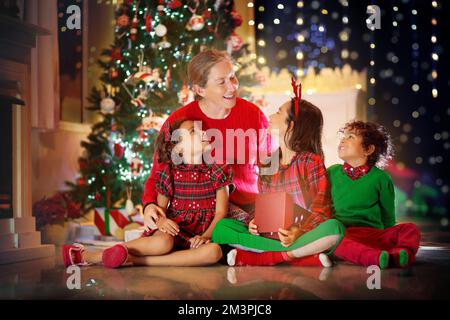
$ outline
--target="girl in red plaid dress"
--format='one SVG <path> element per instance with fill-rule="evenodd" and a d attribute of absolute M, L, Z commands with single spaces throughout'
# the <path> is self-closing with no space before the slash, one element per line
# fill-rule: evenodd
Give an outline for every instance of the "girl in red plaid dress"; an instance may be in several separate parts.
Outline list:
<path fill-rule="evenodd" d="M 126 263 L 134 265 L 167 266 L 199 266 L 217 263 L 222 256 L 221 246 L 210 242 L 213 229 L 217 222 L 227 215 L 237 217 L 245 212 L 236 206 L 228 206 L 229 194 L 234 188 L 231 169 L 227 165 L 203 164 L 203 153 L 210 149 L 210 143 L 204 140 L 204 132 L 198 127 L 199 122 L 191 120 L 179 120 L 165 127 L 163 132 L 157 137 L 156 146 L 160 163 L 166 164 L 157 172 L 156 188 L 157 192 L 157 206 L 163 208 L 155 219 L 150 215 L 144 215 L 144 222 L 146 230 L 141 238 L 124 243 L 116 245 L 101 252 L 88 252 L 74 249 L 70 252 L 70 248 L 77 245 L 67 246 L 68 256 L 64 263 L 73 261 L 77 262 L 98 263 L 102 262 L 105 267 L 116 268 Z"/>
<path fill-rule="evenodd" d="M 305 100 L 298 99 L 297 106 L 295 98 L 283 104 L 276 113 L 270 117 L 269 127 L 273 138 L 279 137 L 279 150 L 272 155 L 279 157 L 280 165 L 276 173 L 269 175 L 260 175 L 259 188 L 261 193 L 280 192 L 286 192 L 290 194 L 303 216 L 287 230 L 281 228 L 278 233 L 280 241 L 259 236 L 258 230 L 253 219 L 248 225 L 229 219 L 222 219 L 217 225 L 213 233 L 213 241 L 222 245 L 226 244 L 239 248 L 230 250 L 227 256 L 228 265 L 272 265 L 284 262 L 296 265 L 321 265 L 326 267 L 331 266 L 331 261 L 325 253 L 331 254 L 342 239 L 344 231 L 344 225 L 335 219 L 331 219 L 331 204 L 330 187 L 325 166 L 323 162 L 323 154 L 321 142 L 323 119 L 320 109 Z M 265 251 L 260 253 L 253 251 Z"/>

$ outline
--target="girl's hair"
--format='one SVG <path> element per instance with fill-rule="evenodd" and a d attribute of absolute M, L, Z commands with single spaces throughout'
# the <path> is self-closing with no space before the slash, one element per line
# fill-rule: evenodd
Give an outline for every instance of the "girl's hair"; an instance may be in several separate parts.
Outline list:
<path fill-rule="evenodd" d="M 171 123 L 167 123 L 167 125 L 163 126 L 156 140 L 155 147 L 156 152 L 157 150 L 158 158 L 158 162 L 168 164 L 172 164 L 171 156 L 173 148 L 176 146 L 179 141 L 172 141 L 171 137 L 174 131 L 180 128 L 182 123 L 189 119 L 181 119 L 175 121 Z"/>
<path fill-rule="evenodd" d="M 294 100 L 291 100 L 291 105 L 288 111 L 288 116 L 286 121 L 288 128 L 292 120 L 294 123 L 292 130 L 287 130 L 283 138 L 288 148 L 298 153 L 303 151 L 306 152 L 310 152 L 318 155 L 324 159 L 324 155 L 322 145 L 323 115 L 319 108 L 308 101 L 302 99 L 299 104 L 299 113 L 297 117 L 295 116 L 294 105 Z"/>
<path fill-rule="evenodd" d="M 209 74 L 212 67 L 223 60 L 227 60 L 233 62 L 229 55 L 225 52 L 220 51 L 215 49 L 209 49 L 199 53 L 193 57 L 188 66 L 188 76 L 189 80 L 192 85 L 197 85 L 201 87 L 205 87 L 208 80 Z M 202 97 L 195 94 L 195 99 L 199 101 Z"/>
<path fill-rule="evenodd" d="M 320 109 L 308 101 L 302 99 L 299 104 L 299 113 L 297 117 L 295 117 L 294 105 L 294 101 L 292 98 L 290 107 L 288 110 L 288 115 L 286 119 L 286 123 L 289 127 L 292 120 L 294 123 L 292 130 L 287 130 L 283 138 L 288 148 L 298 153 L 303 152 L 310 152 L 319 155 L 323 160 L 324 156 L 322 145 L 322 141 L 323 117 Z M 270 176 L 264 175 L 260 177 L 266 182 L 270 181 Z M 279 160 L 282 156 L 281 151 L 279 148 Z M 266 165 L 262 165 L 262 167 L 270 167 L 271 163 Z"/>
<path fill-rule="evenodd" d="M 372 145 L 375 147 L 375 151 L 370 155 L 368 157 L 367 162 L 369 166 L 376 166 L 381 169 L 385 167 L 388 161 L 393 158 L 394 152 L 391 136 L 384 126 L 373 122 L 352 121 L 345 124 L 344 128 L 340 129 L 340 133 L 346 130 L 352 131 L 362 138 L 362 145 L 365 151 Z"/>

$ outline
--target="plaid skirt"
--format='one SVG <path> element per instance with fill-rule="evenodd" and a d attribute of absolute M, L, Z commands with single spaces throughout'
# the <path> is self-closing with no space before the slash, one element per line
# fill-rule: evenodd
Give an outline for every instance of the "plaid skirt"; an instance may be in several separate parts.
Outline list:
<path fill-rule="evenodd" d="M 248 224 L 253 219 L 254 213 L 254 204 L 243 206 L 238 206 L 230 202 L 228 208 L 228 212 L 226 218 L 232 219 Z M 175 236 L 174 241 L 174 250 L 190 249 L 190 239 L 196 235 L 180 227 L 179 233 Z M 142 237 L 148 237 L 153 235 L 159 229 L 145 231 L 142 235 Z M 210 226 L 205 226 L 205 231 Z"/>

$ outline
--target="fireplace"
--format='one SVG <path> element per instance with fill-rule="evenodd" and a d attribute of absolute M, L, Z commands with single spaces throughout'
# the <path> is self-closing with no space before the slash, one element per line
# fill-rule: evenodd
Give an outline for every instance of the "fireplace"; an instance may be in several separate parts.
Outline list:
<path fill-rule="evenodd" d="M 40 232 L 36 231 L 36 224 L 32 212 L 32 198 L 31 123 L 31 111 L 33 107 L 33 102 L 30 96 L 31 51 L 36 45 L 36 36 L 50 34 L 46 30 L 10 17 L 0 16 L 0 68 L 0 225 L 0 264 L 47 257 L 54 255 L 54 245 L 42 245 Z"/>
<path fill-rule="evenodd" d="M 14 97 L 4 95 L 0 94 L 0 145 L 2 150 L 0 158 L 0 219 L 8 219 L 13 218 L 13 140 L 13 108 L 24 105 L 23 101 Z"/>

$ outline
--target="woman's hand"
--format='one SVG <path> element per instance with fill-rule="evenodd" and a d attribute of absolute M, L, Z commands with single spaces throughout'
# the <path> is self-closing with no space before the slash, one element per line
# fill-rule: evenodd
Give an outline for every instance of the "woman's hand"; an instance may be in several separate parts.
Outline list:
<path fill-rule="evenodd" d="M 179 227 L 177 223 L 170 219 L 163 217 L 161 217 L 156 223 L 157 226 L 159 230 L 165 233 L 167 233 L 173 236 L 175 236 L 177 235 L 179 231 Z"/>
<path fill-rule="evenodd" d="M 292 245 L 298 238 L 301 234 L 301 230 L 299 226 L 295 224 L 294 224 L 288 229 L 284 229 L 280 228 L 278 233 L 281 243 L 284 247 L 288 247 Z"/>
<path fill-rule="evenodd" d="M 188 240 L 192 243 L 191 244 L 190 249 L 199 248 L 201 245 L 206 244 L 210 242 L 210 239 L 206 237 L 198 235 L 197 235 Z"/>
<path fill-rule="evenodd" d="M 146 229 L 147 230 L 151 230 L 156 228 L 156 223 L 159 219 L 161 217 L 166 217 L 165 213 L 163 209 L 157 205 L 152 203 L 152 204 L 147 205 L 144 212 L 144 225 Z"/>
<path fill-rule="evenodd" d="M 249 223 L 248 229 L 251 234 L 255 235 L 259 235 L 257 228 L 258 230 L 258 228 L 256 224 L 253 222 L 255 222 L 254 220 L 256 219 L 252 219 Z"/>

